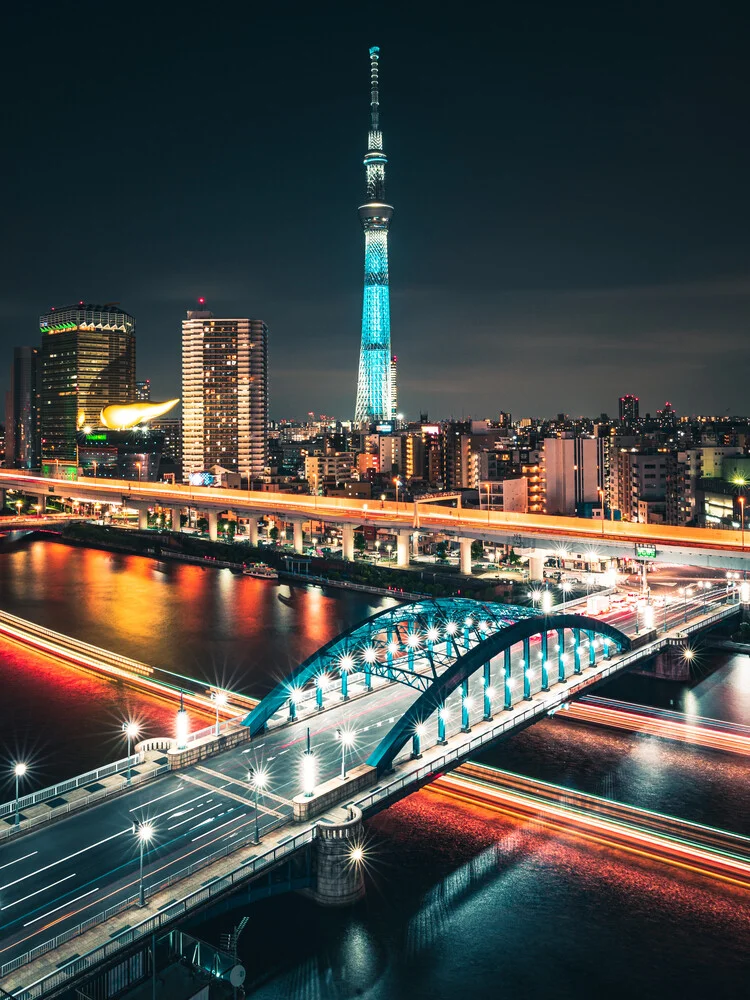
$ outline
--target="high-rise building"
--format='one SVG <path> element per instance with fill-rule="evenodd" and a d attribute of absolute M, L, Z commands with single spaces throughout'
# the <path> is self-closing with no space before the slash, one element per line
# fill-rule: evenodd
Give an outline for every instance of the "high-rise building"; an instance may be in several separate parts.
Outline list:
<path fill-rule="evenodd" d="M 546 513 L 556 515 L 575 516 L 581 505 L 601 503 L 604 497 L 603 489 L 600 485 L 599 442 L 595 437 L 571 436 L 545 438 L 543 454 L 546 488 Z"/>
<path fill-rule="evenodd" d="M 149 379 L 136 381 L 136 386 L 135 395 L 136 401 L 141 401 L 146 402 L 151 400 L 151 385 L 150 380 Z"/>
<path fill-rule="evenodd" d="M 391 417 L 395 419 L 397 415 L 398 409 L 397 380 L 397 368 L 398 358 L 394 354 L 391 358 L 390 370 L 391 386 Z"/>
<path fill-rule="evenodd" d="M 361 342 L 355 413 L 355 423 L 380 422 L 390 420 L 392 415 L 390 314 L 388 260 L 388 231 L 394 208 L 385 202 L 385 168 L 387 161 L 383 148 L 383 140 L 379 117 L 379 47 L 372 47 L 370 51 L 370 129 L 368 135 L 368 148 L 364 158 L 366 174 L 366 203 L 359 207 L 359 215 L 365 236 L 365 274 Z"/>
<path fill-rule="evenodd" d="M 210 310 L 189 311 L 182 325 L 182 382 L 183 480 L 187 481 L 191 474 L 208 470 L 216 465 L 252 480 L 262 476 L 267 465 L 268 399 L 267 349 L 268 329 L 263 321 L 245 318 L 217 318 Z"/>
<path fill-rule="evenodd" d="M 619 419 L 621 422 L 632 423 L 638 420 L 639 416 L 639 397 L 631 394 L 627 394 L 619 398 Z"/>
<path fill-rule="evenodd" d="M 13 355 L 13 361 L 10 376 L 10 387 L 6 399 L 5 467 L 38 469 L 41 461 L 39 419 L 39 347 L 15 347 Z"/>
<path fill-rule="evenodd" d="M 86 426 L 99 426 L 101 410 L 110 405 L 135 402 L 135 319 L 115 304 L 80 304 L 54 308 L 39 318 L 42 337 L 41 357 L 40 417 L 42 464 L 44 472 L 73 475 L 77 456 L 77 430 Z M 65 472 L 60 463 L 66 463 Z"/>

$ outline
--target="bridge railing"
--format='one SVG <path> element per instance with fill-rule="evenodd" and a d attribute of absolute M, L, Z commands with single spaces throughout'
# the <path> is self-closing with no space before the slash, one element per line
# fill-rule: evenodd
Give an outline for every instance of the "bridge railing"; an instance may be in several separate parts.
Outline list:
<path fill-rule="evenodd" d="M 31 818 L 23 819 L 18 829 L 12 824 L 0 829 L 0 841 L 13 837 L 18 831 L 24 832 L 58 819 L 65 815 L 98 803 L 116 795 L 122 794 L 128 789 L 151 780 L 160 775 L 170 771 L 169 764 L 161 765 L 146 773 L 133 775 L 129 787 L 126 783 L 107 789 L 103 789 L 53 808 L 46 813 Z"/>
<path fill-rule="evenodd" d="M 301 833 L 282 842 L 259 856 L 251 858 L 225 875 L 218 877 L 205 886 L 165 907 L 156 914 L 131 927 L 124 929 L 103 945 L 73 959 L 60 968 L 24 988 L 14 990 L 13 995 L 17 1000 L 36 1000 L 48 993 L 61 988 L 68 982 L 138 940 L 159 931 L 196 906 L 201 905 L 236 885 L 253 877 L 258 871 L 295 852 L 315 839 L 315 827 L 311 827 Z M 36 958 L 52 950 L 86 930 L 103 922 L 134 903 L 138 896 L 134 896 L 98 915 L 3 966 L 0 975 L 5 976 Z M 239 848 L 234 843 L 190 868 L 195 870 Z M 177 879 L 177 874 L 150 888 L 149 895 Z M 180 878 L 185 878 L 185 873 L 178 873 Z"/>
<path fill-rule="evenodd" d="M 127 770 L 128 766 L 133 767 L 142 762 L 143 754 L 137 753 L 131 756 L 108 764 L 96 769 L 20 797 L 18 801 L 19 810 L 33 806 L 100 779 Z M 5 817 L 15 812 L 17 802 L 13 799 L 0 805 L 0 818 Z"/>

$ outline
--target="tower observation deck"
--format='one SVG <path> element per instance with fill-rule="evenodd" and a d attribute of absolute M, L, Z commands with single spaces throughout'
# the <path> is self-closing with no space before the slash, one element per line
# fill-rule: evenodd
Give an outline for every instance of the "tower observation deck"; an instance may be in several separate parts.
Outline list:
<path fill-rule="evenodd" d="M 379 47 L 371 47 L 370 52 L 370 126 L 367 151 L 364 158 L 366 177 L 366 201 L 358 210 L 365 237 L 365 269 L 361 343 L 355 413 L 355 423 L 365 423 L 389 420 L 392 416 L 390 318 L 388 261 L 388 230 L 394 207 L 385 202 L 385 168 L 387 160 L 384 152 L 379 110 Z"/>

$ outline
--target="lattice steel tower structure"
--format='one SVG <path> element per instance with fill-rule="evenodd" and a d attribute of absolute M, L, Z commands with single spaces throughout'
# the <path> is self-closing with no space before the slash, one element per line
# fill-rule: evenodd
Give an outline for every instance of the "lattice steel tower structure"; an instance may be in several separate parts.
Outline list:
<path fill-rule="evenodd" d="M 379 47 L 371 47 L 370 52 L 370 129 L 368 135 L 368 148 L 364 158 L 366 177 L 366 201 L 358 210 L 365 237 L 365 274 L 360 358 L 355 411 L 355 423 L 377 422 L 392 419 L 390 321 L 388 262 L 388 233 L 393 207 L 385 202 L 385 167 L 387 159 L 383 150 L 383 141 L 379 117 Z"/>

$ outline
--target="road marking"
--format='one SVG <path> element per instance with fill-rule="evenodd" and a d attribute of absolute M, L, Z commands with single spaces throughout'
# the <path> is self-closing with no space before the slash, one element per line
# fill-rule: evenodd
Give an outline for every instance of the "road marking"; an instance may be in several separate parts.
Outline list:
<path fill-rule="evenodd" d="M 280 751 L 279 755 L 277 756 L 280 756 L 286 753 L 288 753 L 290 748 L 287 748 L 287 749 Z"/>
<path fill-rule="evenodd" d="M 181 826 L 188 822 L 191 822 L 201 816 L 205 816 L 206 812 L 211 812 L 215 807 L 213 806 L 201 812 L 200 812 L 190 816 L 171 826 L 167 827 L 167 832 L 168 832 Z"/>
<path fill-rule="evenodd" d="M 212 833 L 217 831 L 230 824 L 234 822 L 239 818 L 243 818 L 250 813 L 245 813 L 234 817 L 219 826 L 214 828 L 199 835 L 193 838 L 191 842 L 194 842 Z"/>
<path fill-rule="evenodd" d="M 144 803 L 138 805 L 129 809 L 128 811 L 131 812 L 135 811 L 160 800 L 166 797 L 175 793 L 181 789 L 176 788 L 172 790 Z"/>
<path fill-rule="evenodd" d="M 192 776 L 185 775 L 185 779 L 201 787 L 208 788 L 212 791 L 221 794 L 238 802 L 247 808 L 248 802 L 246 797 L 241 796 L 229 791 L 225 788 L 217 789 L 216 786 Z"/>
<path fill-rule="evenodd" d="M 14 906 L 48 890 L 70 879 L 75 877 L 75 873 L 73 873 L 51 884 L 39 889 L 28 895 L 3 906 L 1 909 L 6 910 Z"/>
<path fill-rule="evenodd" d="M 20 857 L 12 861 L 2 865 L 0 865 L 0 870 L 1 870 L 14 864 L 24 860 L 37 854 L 39 851 L 33 851 L 26 855 Z"/>
<path fill-rule="evenodd" d="M 211 769 L 198 764 L 197 769 L 212 776 L 219 777 L 225 780 L 229 783 L 237 784 L 253 792 L 255 787 L 252 784 Z M 266 798 L 269 797 L 280 803 L 288 806 L 292 806 L 292 801 L 275 794 L 265 789 L 262 793 L 262 797 Z M 246 797 L 239 799 L 246 805 L 249 801 Z"/>
<path fill-rule="evenodd" d="M 0 891 L 7 889 L 20 882 L 37 875 L 65 861 L 69 860 L 86 852 L 86 851 L 94 848 L 126 833 L 131 833 L 133 828 L 129 827 L 127 829 L 88 846 L 68 856 L 64 857 L 10 883 L 0 886 Z"/>
<path fill-rule="evenodd" d="M 23 927 L 27 927 L 39 921 L 80 900 L 98 891 L 98 886 L 80 896 L 68 901 L 40 916 L 24 924 Z"/>

